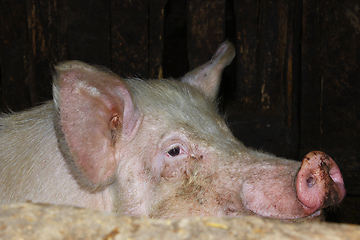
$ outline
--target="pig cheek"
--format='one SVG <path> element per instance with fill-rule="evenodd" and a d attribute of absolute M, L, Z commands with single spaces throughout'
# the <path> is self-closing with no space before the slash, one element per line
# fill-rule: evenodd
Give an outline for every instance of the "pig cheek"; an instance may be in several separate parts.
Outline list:
<path fill-rule="evenodd" d="M 157 202 L 153 207 L 150 216 L 156 218 L 176 218 L 194 216 L 209 216 L 214 215 L 218 216 L 224 214 L 220 205 L 205 187 L 194 181 L 192 176 L 181 181 L 171 181 L 163 179 L 157 195 L 161 195 Z"/>
<path fill-rule="evenodd" d="M 167 180 L 177 180 L 183 179 L 189 176 L 189 170 L 190 172 L 189 165 L 189 161 L 191 161 L 190 157 L 188 155 L 187 157 L 175 159 L 169 159 L 164 161 L 164 165 L 160 176 L 166 179 Z"/>
<path fill-rule="evenodd" d="M 151 217 L 160 218 L 177 218 L 187 216 L 235 216 L 240 214 L 242 207 L 239 199 L 235 199 L 237 195 L 229 189 L 224 189 L 218 174 L 211 171 L 207 172 L 208 163 L 206 167 L 202 164 L 194 164 L 192 171 L 182 178 L 173 181 L 162 179 L 161 191 L 163 198 L 159 200 L 157 205 L 152 210 Z"/>
<path fill-rule="evenodd" d="M 197 159 L 187 156 L 186 157 L 173 159 L 169 158 L 164 161 L 164 165 L 161 174 L 161 179 L 155 190 L 157 198 L 153 205 L 149 216 L 156 218 L 176 218 L 195 215 L 199 216 L 203 215 L 206 210 L 204 207 L 205 202 L 199 193 L 202 189 L 201 185 L 196 184 L 197 175 L 195 167 Z"/>
<path fill-rule="evenodd" d="M 160 159 L 161 155 L 157 153 L 156 148 L 151 152 L 145 150 L 150 148 L 146 145 L 146 141 L 141 142 L 137 145 L 132 144 L 131 142 L 125 144 L 122 140 L 116 143 L 117 153 L 117 159 L 126 159 L 126 161 L 120 161 L 119 163 L 117 179 L 118 187 L 118 198 L 120 213 L 137 216 L 147 215 L 148 210 L 148 205 L 151 204 L 154 190 L 160 181 L 160 171 L 159 169 L 162 163 Z"/>

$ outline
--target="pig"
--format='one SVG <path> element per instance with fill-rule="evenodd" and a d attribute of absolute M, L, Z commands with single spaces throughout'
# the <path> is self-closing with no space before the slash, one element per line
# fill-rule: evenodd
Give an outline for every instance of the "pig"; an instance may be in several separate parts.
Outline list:
<path fill-rule="evenodd" d="M 210 61 L 188 73 L 178 80 L 157 79 L 148 81 L 133 78 L 123 79 L 105 68 L 92 66 L 78 61 L 63 62 L 55 67 L 53 90 L 53 100 L 24 112 L 3 114 L 0 121 L 0 204 L 28 201 L 39 203 L 64 204 L 136 216 L 144 216 L 154 218 L 177 218 L 195 216 L 230 216 L 255 215 L 292 221 L 316 218 L 322 215 L 322 209 L 338 204 L 346 194 L 341 173 L 335 162 L 323 152 L 313 151 L 306 155 L 302 162 L 282 158 L 249 148 L 235 138 L 218 112 L 216 100 L 223 69 L 230 64 L 235 55 L 235 47 L 228 41 L 224 41 Z"/>

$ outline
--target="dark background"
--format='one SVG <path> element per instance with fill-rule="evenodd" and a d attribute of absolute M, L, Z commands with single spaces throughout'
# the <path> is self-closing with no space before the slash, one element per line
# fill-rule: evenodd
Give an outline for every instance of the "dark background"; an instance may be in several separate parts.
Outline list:
<path fill-rule="evenodd" d="M 347 196 L 341 205 L 329 211 L 327 220 L 360 224 L 360 118 L 360 4 L 358 0 L 285 0 L 271 1 L 249 0 L 106 0 L 22 0 L 12 1 L 0 0 L 0 110 L 6 112 L 10 109 L 16 111 L 37 105 L 51 98 L 52 66 L 60 61 L 74 59 L 105 66 L 124 77 L 133 76 L 144 78 L 178 77 L 209 60 L 220 43 L 227 39 L 235 44 L 237 53 L 236 59 L 224 72 L 220 95 L 220 107 L 235 135 L 247 145 L 300 161 L 306 153 L 313 150 L 323 150 L 337 162 L 343 174 L 347 190 Z"/>

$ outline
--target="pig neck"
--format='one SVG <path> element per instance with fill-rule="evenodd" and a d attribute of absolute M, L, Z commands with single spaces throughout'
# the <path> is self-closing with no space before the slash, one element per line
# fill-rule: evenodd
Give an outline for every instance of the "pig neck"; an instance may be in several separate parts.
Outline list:
<path fill-rule="evenodd" d="M 51 101 L 45 104 L 27 111 L 6 116 L 0 119 L 1 134 L 0 142 L 7 144 L 0 144 L 0 186 L 0 191 L 2 192 L 0 203 L 20 202 L 27 201 L 56 204 L 63 204 L 109 211 L 113 210 L 111 187 L 101 192 L 92 193 L 79 187 L 71 174 L 65 161 L 59 150 L 53 123 L 54 110 L 53 102 Z M 13 136 L 13 132 L 17 132 L 20 136 Z"/>

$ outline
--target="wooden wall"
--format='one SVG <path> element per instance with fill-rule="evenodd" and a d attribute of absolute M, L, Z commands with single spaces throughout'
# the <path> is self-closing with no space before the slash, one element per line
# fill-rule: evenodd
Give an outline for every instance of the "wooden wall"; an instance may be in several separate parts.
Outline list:
<path fill-rule="evenodd" d="M 290 158 L 301 159 L 307 152 L 315 149 L 325 151 L 337 161 L 344 175 L 349 196 L 346 205 L 338 213 L 343 221 L 355 222 L 360 220 L 344 220 L 355 207 L 359 210 L 360 187 L 360 123 L 359 119 L 360 99 L 360 5 L 357 0 L 336 1 L 283 0 L 273 1 L 245 0 L 186 0 L 85 0 L 22 0 L 12 1 L 0 0 L 0 110 L 21 110 L 38 104 L 51 98 L 51 70 L 53 65 L 60 61 L 74 59 L 106 66 L 123 77 L 134 76 L 145 78 L 177 77 L 209 60 L 219 44 L 227 38 L 236 45 L 237 57 L 224 73 L 220 94 L 220 110 L 226 114 L 229 124 L 235 135 L 247 145 Z"/>

